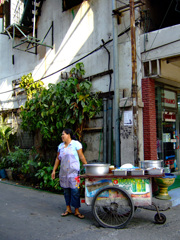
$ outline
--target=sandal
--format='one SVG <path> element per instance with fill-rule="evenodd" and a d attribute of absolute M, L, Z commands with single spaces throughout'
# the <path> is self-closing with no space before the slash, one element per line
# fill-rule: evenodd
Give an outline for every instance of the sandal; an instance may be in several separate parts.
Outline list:
<path fill-rule="evenodd" d="M 80 219 L 84 219 L 86 217 L 80 213 L 76 214 L 73 215 Z"/>
<path fill-rule="evenodd" d="M 65 212 L 61 214 L 61 217 L 65 217 L 72 214 L 72 213 L 66 210 Z"/>

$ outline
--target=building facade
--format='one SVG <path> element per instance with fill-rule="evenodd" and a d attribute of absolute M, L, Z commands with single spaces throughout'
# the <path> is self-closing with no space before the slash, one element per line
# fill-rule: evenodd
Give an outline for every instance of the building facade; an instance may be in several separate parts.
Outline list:
<path fill-rule="evenodd" d="M 178 109 L 180 80 L 179 75 L 179 31 L 180 25 L 178 14 L 179 5 L 176 1 L 171 4 L 166 0 L 157 2 L 152 0 L 140 1 L 126 0 L 122 1 L 110 0 L 78 0 L 74 1 L 64 0 L 43 1 L 17 0 L 0 1 L 0 7 L 1 26 L 0 45 L 1 62 L 0 67 L 0 112 L 7 117 L 9 124 L 18 126 L 20 121 L 18 117 L 20 106 L 26 102 L 26 96 L 19 90 L 18 85 L 21 77 L 31 72 L 35 81 L 41 79 L 47 88 L 49 83 L 56 83 L 62 80 L 77 62 L 84 62 L 86 77 L 92 80 L 92 92 L 102 91 L 104 100 L 104 109 L 103 114 L 90 122 L 85 132 L 84 140 L 88 146 L 85 154 L 88 161 L 97 160 L 118 164 L 130 163 L 134 164 L 141 160 L 152 160 L 163 159 L 164 164 L 173 171 L 177 170 L 179 166 L 179 113 Z M 132 97 L 133 83 L 133 73 L 135 69 L 136 83 L 136 98 Z M 117 121 L 115 112 L 118 106 L 119 114 L 119 130 L 117 133 L 115 125 Z M 120 153 L 119 163 L 115 162 L 117 145 L 119 145 Z M 132 43 L 132 22 L 135 30 L 134 43 Z M 132 62 L 134 46 L 136 55 Z M 104 126 L 106 117 L 108 122 L 106 128 Z M 134 19 L 132 17 L 132 5 L 133 3 Z M 137 62 L 133 71 L 134 60 Z M 32 141 L 28 141 L 27 146 L 31 145 Z M 102 135 L 103 129 L 108 130 Z M 116 136 L 121 140 L 117 143 Z M 109 112 L 104 118 L 104 112 Z M 114 66 L 116 60 L 117 70 Z M 113 57 L 117 54 L 117 60 Z M 115 103 L 118 98 L 118 104 Z"/>

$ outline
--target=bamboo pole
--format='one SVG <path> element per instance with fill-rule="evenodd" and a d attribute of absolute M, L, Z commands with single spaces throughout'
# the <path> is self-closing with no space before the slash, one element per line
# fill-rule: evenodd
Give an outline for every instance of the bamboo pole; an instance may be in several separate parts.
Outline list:
<path fill-rule="evenodd" d="M 131 35 L 131 51 L 132 69 L 132 90 L 131 94 L 133 102 L 133 120 L 134 138 L 134 164 L 137 165 L 138 165 L 139 156 L 138 131 L 138 95 L 137 88 L 138 90 L 137 79 L 137 70 L 136 51 L 136 37 L 135 30 L 136 32 L 135 25 L 135 17 L 134 4 L 134 0 L 130 0 L 129 2 L 130 8 L 130 17 Z"/>

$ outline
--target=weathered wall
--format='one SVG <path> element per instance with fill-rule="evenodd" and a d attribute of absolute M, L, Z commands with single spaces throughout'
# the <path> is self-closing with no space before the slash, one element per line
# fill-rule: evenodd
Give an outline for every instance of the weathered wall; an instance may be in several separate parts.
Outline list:
<path fill-rule="evenodd" d="M 0 35 L 0 53 L 3 58 L 3 64 L 0 64 L 0 70 L 1 74 L 0 79 L 0 110 L 4 110 L 8 109 L 17 108 L 26 101 L 23 97 L 12 97 L 12 81 L 19 78 L 23 75 L 32 72 L 35 80 L 42 79 L 46 87 L 50 83 L 56 83 L 61 80 L 61 72 L 69 72 L 74 65 L 66 67 L 81 58 L 85 66 L 86 76 L 90 76 L 108 70 L 108 56 L 107 52 L 103 47 L 97 51 L 91 54 L 91 52 L 102 45 L 102 39 L 106 42 L 112 39 L 112 8 L 110 0 L 92 0 L 86 1 L 70 10 L 62 12 L 62 2 L 59 0 L 52 1 L 44 1 L 42 6 L 41 15 L 37 22 L 37 35 L 38 39 L 42 39 L 53 22 L 54 26 L 54 32 L 53 41 L 54 39 L 53 49 L 46 47 L 39 46 L 37 50 L 37 55 L 32 54 L 16 50 L 11 47 L 12 41 L 5 35 Z M 126 89 L 126 97 L 131 97 L 131 52 L 130 31 L 124 34 L 118 39 L 119 63 L 119 83 L 122 95 L 122 89 Z M 87 160 L 102 159 L 102 143 L 100 147 L 100 140 L 101 132 L 85 132 L 84 140 L 89 144 L 86 153 Z M 111 86 L 110 83 L 109 75 L 92 79 L 92 91 L 99 91 L 106 92 L 114 90 L 113 76 Z M 139 52 L 140 52 L 139 32 L 138 28 L 136 32 L 137 40 L 137 54 L 138 94 L 141 99 L 141 65 Z M 130 26 L 130 18 L 129 11 L 122 13 L 120 26 L 118 24 L 118 33 L 122 32 Z M 106 45 L 111 55 L 110 64 L 110 68 L 113 69 L 113 42 L 111 41 Z M 46 44 L 51 45 L 51 30 L 45 40 Z M 124 151 L 123 156 L 125 156 L 127 145 L 121 150 Z M 102 117 L 99 124 L 99 121 L 96 125 L 102 126 Z M 117 7 L 124 5 L 117 1 Z M 15 39 L 15 43 L 19 43 L 20 39 Z M 12 55 L 14 55 L 14 64 L 12 64 Z M 139 13 L 136 9 L 136 18 Z M 82 58 L 88 54 L 90 56 Z M 122 1 L 129 3 L 128 0 Z M 139 140 L 142 141 L 142 135 Z M 123 160 L 128 162 L 128 159 Z"/>

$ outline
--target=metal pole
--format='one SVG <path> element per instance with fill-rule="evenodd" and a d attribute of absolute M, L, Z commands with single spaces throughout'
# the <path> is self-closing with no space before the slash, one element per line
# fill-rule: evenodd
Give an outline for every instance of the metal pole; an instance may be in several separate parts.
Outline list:
<path fill-rule="evenodd" d="M 113 66 L 114 84 L 114 127 L 115 145 L 116 159 L 115 163 L 116 167 L 121 166 L 120 155 L 120 131 L 119 108 L 119 66 L 118 47 L 118 39 L 117 20 L 117 15 L 113 14 L 112 16 L 113 28 Z M 112 0 L 112 11 L 116 9 L 116 0 Z"/>
<path fill-rule="evenodd" d="M 35 32 L 36 18 L 36 0 L 34 2 L 34 12 L 33 25 L 33 37 L 35 37 Z"/>
<path fill-rule="evenodd" d="M 113 164 L 112 161 L 112 100 L 110 97 L 108 100 L 108 109 L 107 114 L 108 124 L 107 122 L 108 128 L 108 162 L 109 164 Z"/>
<path fill-rule="evenodd" d="M 134 137 L 134 161 L 135 165 L 138 165 L 139 154 L 138 137 L 138 97 L 137 86 L 137 70 L 136 51 L 136 44 L 135 25 L 135 17 L 134 4 L 134 0 L 130 0 L 129 2 L 130 8 L 130 16 L 131 34 L 131 45 L 132 63 L 132 90 L 133 108 L 133 119 Z"/>
<path fill-rule="evenodd" d="M 103 162 L 106 163 L 107 163 L 107 99 L 105 98 L 103 98 Z"/>

